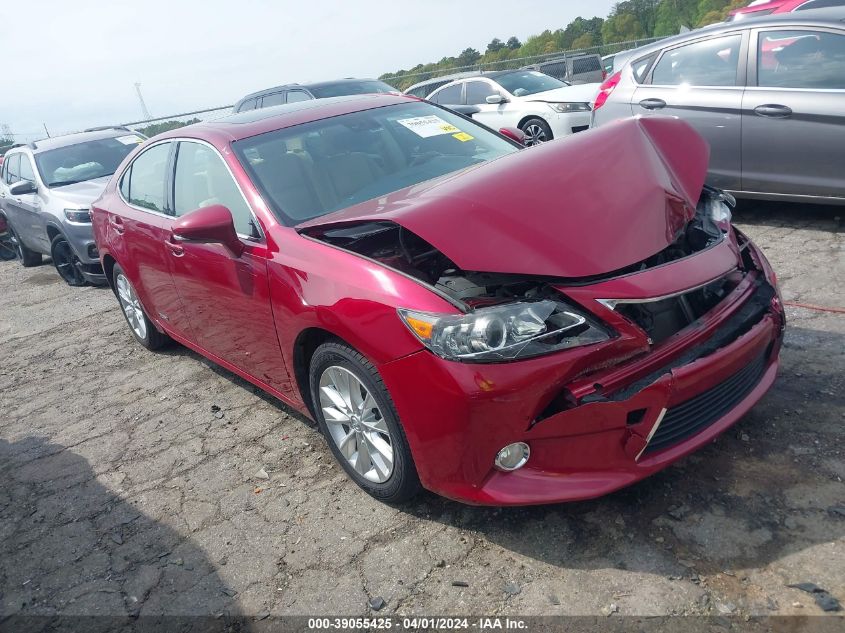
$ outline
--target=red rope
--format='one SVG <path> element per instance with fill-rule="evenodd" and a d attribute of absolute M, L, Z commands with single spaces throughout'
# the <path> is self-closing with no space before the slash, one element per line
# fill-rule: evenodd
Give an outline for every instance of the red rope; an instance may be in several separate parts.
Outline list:
<path fill-rule="evenodd" d="M 828 307 L 789 301 L 785 301 L 784 305 L 797 308 L 802 308 L 816 311 L 843 314 L 845 314 L 845 308 L 840 308 Z"/>

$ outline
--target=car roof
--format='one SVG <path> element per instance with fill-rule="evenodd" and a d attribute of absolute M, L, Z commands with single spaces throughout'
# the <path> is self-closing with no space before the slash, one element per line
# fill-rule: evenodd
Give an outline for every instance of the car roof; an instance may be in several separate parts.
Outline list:
<path fill-rule="evenodd" d="M 132 135 L 137 135 L 137 133 L 127 128 L 119 127 L 108 127 L 110 128 L 94 129 L 77 133 L 72 133 L 59 136 L 49 137 L 28 143 L 15 146 L 12 149 L 28 148 L 34 155 L 42 152 L 78 144 L 90 141 Z"/>
<path fill-rule="evenodd" d="M 412 85 L 404 91 L 406 93 L 417 88 L 425 86 L 434 83 L 443 82 L 447 83 L 461 79 L 488 74 L 478 70 L 474 71 L 467 71 L 459 73 L 454 73 L 430 78 Z"/>
<path fill-rule="evenodd" d="M 307 83 L 290 83 L 264 89 L 248 94 L 239 100 L 239 104 L 249 99 L 283 90 L 294 89 L 308 89 L 339 85 L 360 83 L 361 82 L 378 81 L 384 84 L 381 80 L 366 78 L 345 78 L 341 79 Z"/>
<path fill-rule="evenodd" d="M 794 25 L 799 26 L 837 26 L 842 27 L 845 20 L 845 7 L 815 9 L 799 12 L 770 15 L 742 21 L 723 22 L 707 26 L 681 34 L 669 37 L 626 52 L 625 63 L 663 49 L 670 45 L 691 41 L 707 35 L 725 33 L 752 28 L 763 28 L 774 26 Z"/>
<path fill-rule="evenodd" d="M 275 130 L 370 109 L 405 103 L 422 102 L 417 98 L 409 95 L 383 94 L 368 94 L 325 98 L 280 105 L 232 114 L 210 121 L 197 123 L 156 135 L 155 140 L 177 137 L 197 138 L 224 144 Z"/>

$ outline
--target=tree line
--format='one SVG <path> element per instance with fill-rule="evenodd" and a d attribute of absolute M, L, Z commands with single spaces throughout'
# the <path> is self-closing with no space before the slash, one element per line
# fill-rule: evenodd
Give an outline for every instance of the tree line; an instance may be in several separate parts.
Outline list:
<path fill-rule="evenodd" d="M 565 27 L 531 36 L 523 43 L 515 35 L 505 40 L 494 38 L 483 53 L 473 48 L 466 48 L 456 56 L 443 57 L 440 61 L 417 65 L 407 70 L 400 70 L 382 75 L 380 79 L 402 90 L 419 81 L 453 70 L 485 64 L 502 67 L 511 59 L 539 56 L 563 51 L 586 49 L 641 39 L 676 34 L 682 30 L 696 28 L 724 20 L 731 10 L 747 5 L 749 0 L 627 0 L 616 3 L 607 18 L 576 18 Z"/>

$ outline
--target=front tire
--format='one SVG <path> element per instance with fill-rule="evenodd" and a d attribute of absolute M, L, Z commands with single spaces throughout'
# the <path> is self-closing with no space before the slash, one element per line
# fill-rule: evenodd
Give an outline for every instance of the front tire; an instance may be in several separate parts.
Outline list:
<path fill-rule="evenodd" d="M 422 489 L 404 431 L 390 396 L 377 370 L 363 355 L 341 342 L 330 341 L 319 346 L 311 359 L 309 376 L 312 400 L 318 424 L 333 454 L 349 476 L 372 497 L 388 503 L 401 503 L 413 497 Z"/>
<path fill-rule="evenodd" d="M 113 285 L 126 320 L 135 339 L 144 347 L 153 351 L 166 346 L 172 340 L 167 335 L 159 332 L 147 315 L 131 283 L 121 267 L 116 264 L 113 271 Z"/>
<path fill-rule="evenodd" d="M 80 260 L 63 234 L 57 234 L 53 239 L 51 243 L 51 257 L 58 273 L 69 286 L 76 287 L 85 286 L 87 282 L 80 269 Z"/>
<path fill-rule="evenodd" d="M 537 145 L 553 139 L 553 135 L 550 127 L 547 122 L 539 118 L 531 118 L 524 122 L 520 127 L 525 135 L 525 145 L 530 146 Z"/>

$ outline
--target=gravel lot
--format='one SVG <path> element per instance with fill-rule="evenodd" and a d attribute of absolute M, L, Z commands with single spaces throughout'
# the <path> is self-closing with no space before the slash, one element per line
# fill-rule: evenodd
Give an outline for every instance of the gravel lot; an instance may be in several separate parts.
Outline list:
<path fill-rule="evenodd" d="M 0 264 L 0 615 L 20 614 L 372 614 L 367 601 L 380 596 L 387 602 L 380 614 L 500 614 L 663 615 L 667 614 L 812 615 L 823 613 L 811 594 L 786 585 L 811 581 L 845 603 L 845 444 L 845 315 L 791 308 L 781 374 L 773 390 L 737 426 L 712 445 L 648 481 L 597 501 L 524 509 L 475 509 L 429 495 L 400 510 L 371 500 L 344 476 L 316 431 L 304 419 L 227 372 L 179 346 L 154 355 L 134 343 L 110 290 L 66 287 L 50 265 L 25 270 L 15 261 Z M 737 222 L 766 252 L 779 275 L 786 300 L 845 307 L 845 209 L 747 203 L 736 215 Z"/>

